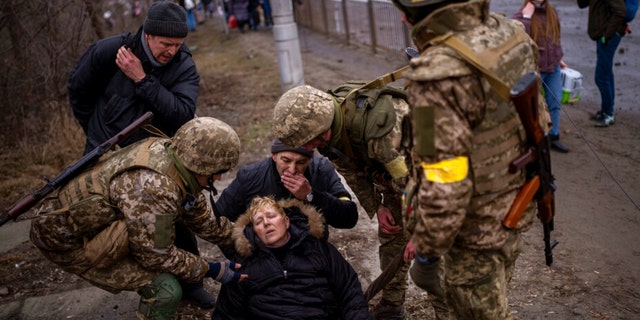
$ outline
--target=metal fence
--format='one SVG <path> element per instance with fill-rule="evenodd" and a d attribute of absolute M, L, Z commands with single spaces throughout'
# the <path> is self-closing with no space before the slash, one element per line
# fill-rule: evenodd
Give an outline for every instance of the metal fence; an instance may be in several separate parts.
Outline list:
<path fill-rule="evenodd" d="M 381 51 L 401 53 L 403 49 L 412 44 L 407 27 L 402 23 L 399 10 L 394 7 L 390 0 L 302 0 L 302 6 L 295 8 L 295 19 L 298 24 L 310 29 L 344 41 L 346 45 L 358 44 L 370 47 L 374 53 Z"/>

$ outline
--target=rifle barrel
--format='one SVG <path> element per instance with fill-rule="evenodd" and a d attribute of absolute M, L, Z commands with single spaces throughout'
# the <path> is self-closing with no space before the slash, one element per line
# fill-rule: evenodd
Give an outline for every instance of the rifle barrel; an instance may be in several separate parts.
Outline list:
<path fill-rule="evenodd" d="M 36 192 L 25 197 L 16 204 L 8 211 L 7 216 L 0 220 L 0 227 L 8 221 L 15 218 L 24 213 L 49 194 L 61 186 L 65 184 L 72 178 L 85 169 L 109 150 L 135 131 L 138 128 L 149 121 L 153 118 L 153 112 L 147 112 L 141 116 L 117 134 L 86 154 L 79 160 L 65 169 L 62 173 L 50 181 Z"/>

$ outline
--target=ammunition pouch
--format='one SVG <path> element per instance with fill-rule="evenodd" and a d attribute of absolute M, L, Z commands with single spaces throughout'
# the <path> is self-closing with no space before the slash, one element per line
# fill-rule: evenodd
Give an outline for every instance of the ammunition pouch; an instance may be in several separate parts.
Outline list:
<path fill-rule="evenodd" d="M 94 194 L 68 206 L 69 218 L 72 223 L 74 229 L 78 235 L 87 235 L 101 229 L 116 219 L 116 212 L 111 204 L 101 195 Z"/>
<path fill-rule="evenodd" d="M 126 222 L 123 220 L 118 220 L 113 222 L 85 244 L 84 256 L 93 267 L 100 269 L 108 268 L 123 258 L 128 254 L 128 235 L 126 227 Z"/>

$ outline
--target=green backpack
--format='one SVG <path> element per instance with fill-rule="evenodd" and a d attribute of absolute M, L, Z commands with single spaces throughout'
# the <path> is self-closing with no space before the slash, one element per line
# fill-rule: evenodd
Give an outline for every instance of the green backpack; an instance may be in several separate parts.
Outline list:
<path fill-rule="evenodd" d="M 352 144 L 363 146 L 370 139 L 382 137 L 392 129 L 396 122 L 396 113 L 393 104 L 406 102 L 407 94 L 404 90 L 388 84 L 400 78 L 401 73 L 407 70 L 407 66 L 368 82 L 362 81 L 349 81 L 339 85 L 327 91 L 340 103 L 343 116 L 342 137 L 346 155 L 353 159 Z"/>

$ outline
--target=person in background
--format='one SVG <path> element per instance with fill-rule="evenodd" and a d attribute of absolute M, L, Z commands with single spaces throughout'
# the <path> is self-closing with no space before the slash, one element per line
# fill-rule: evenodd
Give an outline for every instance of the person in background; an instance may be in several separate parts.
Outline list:
<path fill-rule="evenodd" d="M 260 23 L 260 16 L 258 8 L 261 7 L 260 1 L 258 0 L 249 0 L 249 5 L 248 9 L 249 13 L 249 26 L 250 30 L 257 31 L 258 27 Z"/>
<path fill-rule="evenodd" d="M 421 55 L 411 60 L 411 69 L 405 72 L 407 99 L 411 107 L 410 121 L 412 140 L 412 176 L 416 179 L 414 188 L 407 187 L 408 205 L 413 208 L 410 218 L 416 221 L 411 241 L 415 249 L 416 260 L 411 269 L 426 267 L 444 256 L 446 263 L 444 282 L 447 303 L 454 319 L 514 319 L 507 300 L 507 288 L 523 243 L 521 234 L 531 226 L 535 217 L 535 202 L 529 203 L 515 229 L 503 227 L 502 221 L 526 179 L 524 169 L 515 174 L 509 172 L 509 163 L 524 151 L 527 145 L 524 129 L 512 102 L 501 97 L 488 82 L 484 71 L 472 66 L 456 47 L 444 43 L 445 36 L 476 55 L 491 60 L 483 65 L 509 88 L 527 74 L 538 70 L 538 48 L 519 22 L 489 11 L 489 0 L 391 0 L 401 13 L 401 19 L 410 27 L 412 38 Z M 537 107 L 540 114 L 547 112 L 541 100 Z"/>
<path fill-rule="evenodd" d="M 523 23 L 527 32 L 537 44 L 539 48 L 539 70 L 545 93 L 545 100 L 551 117 L 552 125 L 549 132 L 550 144 L 552 149 L 563 153 L 567 153 L 571 150 L 560 141 L 560 133 L 561 101 L 563 92 L 562 85 L 562 74 L 561 69 L 568 66 L 562 59 L 563 53 L 561 42 L 561 30 L 560 23 L 556 9 L 548 0 L 525 0 L 521 8 L 513 16 L 514 19 Z"/>
<path fill-rule="evenodd" d="M 579 8 L 589 8 L 588 31 L 590 38 L 596 42 L 596 63 L 594 79 L 600 93 L 601 101 L 600 110 L 590 117 L 595 121 L 595 127 L 607 127 L 614 124 L 615 120 L 615 82 L 613 70 L 613 59 L 622 38 L 628 31 L 628 25 L 625 19 L 626 9 L 624 0 L 610 0 L 606 1 L 596 0 L 577 0 Z"/>
<path fill-rule="evenodd" d="M 213 183 L 237 164 L 240 151 L 240 141 L 235 131 L 227 124 L 217 119 L 202 117 L 186 122 L 172 138 L 151 137 L 104 155 L 97 163 L 62 186 L 54 196 L 46 199 L 32 221 L 30 239 L 47 259 L 94 285 L 110 292 L 136 291 L 142 296 L 137 315 L 143 319 L 173 320 L 183 293 L 177 279 L 196 284 L 208 276 L 224 283 L 241 281 L 247 276 L 234 271 L 241 266 L 231 262 L 209 262 L 201 257 L 174 246 L 174 224 L 180 216 L 188 228 L 207 241 L 218 244 L 229 240 L 233 228 L 227 218 L 213 215 L 204 196 L 203 189 L 215 190 Z"/>
<path fill-rule="evenodd" d="M 200 78 L 190 52 L 184 42 L 188 32 L 185 10 L 178 4 L 166 1 L 152 3 L 147 11 L 147 15 L 143 24 L 135 34 L 127 33 L 96 41 L 82 56 L 70 74 L 68 81 L 69 100 L 74 114 L 86 135 L 85 153 L 90 152 L 123 129 L 146 112 L 151 111 L 154 115 L 151 124 L 165 135 L 171 137 L 183 124 L 194 118 Z M 184 297 L 202 308 L 214 308 L 214 297 L 205 290 L 202 283 L 197 284 L 182 282 Z M 176 245 L 194 254 L 199 255 L 196 238 L 179 218 L 176 222 Z M 121 148 L 151 136 L 146 130 L 139 130 L 120 143 Z"/>
<path fill-rule="evenodd" d="M 249 7 L 250 3 L 249 0 L 229 0 L 229 15 L 235 16 L 237 23 L 238 28 L 242 34 L 244 32 L 245 25 L 249 25 L 249 21 L 250 17 L 249 12 Z"/>
<path fill-rule="evenodd" d="M 196 17 L 196 6 L 195 1 L 197 0 L 179 0 L 179 4 L 185 9 L 186 13 L 186 19 L 189 32 L 190 31 L 196 31 L 197 22 Z"/>
<path fill-rule="evenodd" d="M 209 18 L 213 18 L 214 10 L 215 4 L 214 6 L 213 0 L 202 0 L 201 3 L 203 7 L 203 11 L 206 19 L 208 16 Z"/>
<path fill-rule="evenodd" d="M 262 6 L 264 14 L 264 19 L 265 27 L 270 28 L 273 26 L 273 20 L 271 7 L 270 0 L 262 0 Z"/>
<path fill-rule="evenodd" d="M 324 224 L 322 216 L 314 207 L 295 199 L 277 201 L 270 197 L 256 197 L 245 214 L 239 217 L 234 226 L 233 236 L 237 252 L 236 261 L 243 266 L 238 270 L 249 277 L 240 283 L 229 283 L 222 285 L 212 319 L 258 319 L 267 320 L 274 319 L 358 320 L 371 318 L 368 312 L 368 304 L 365 298 L 356 272 L 335 247 L 324 239 Z"/>

